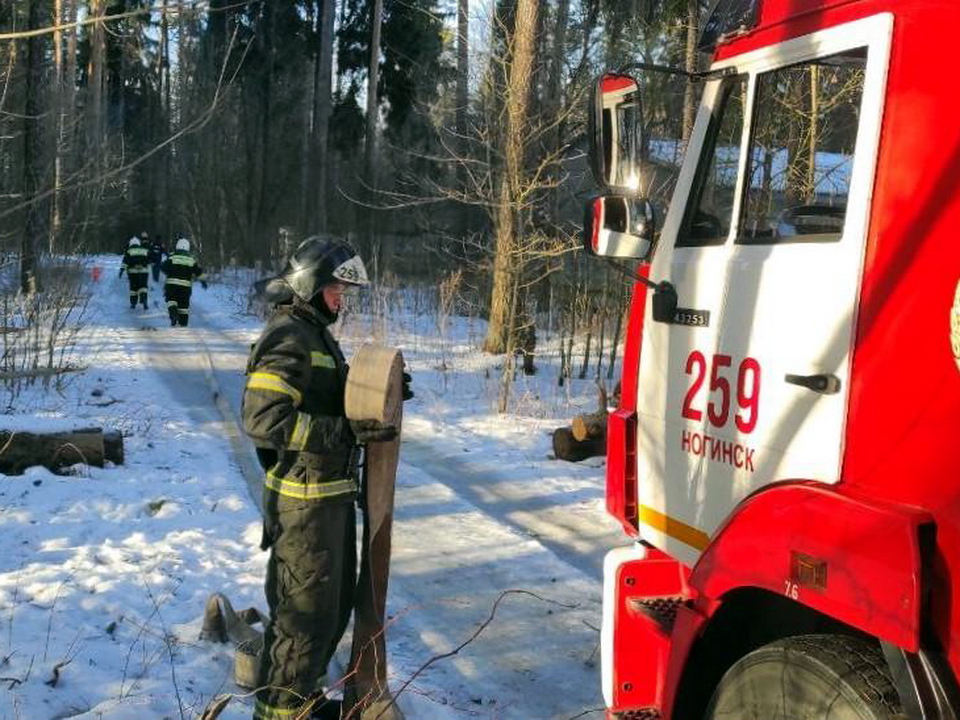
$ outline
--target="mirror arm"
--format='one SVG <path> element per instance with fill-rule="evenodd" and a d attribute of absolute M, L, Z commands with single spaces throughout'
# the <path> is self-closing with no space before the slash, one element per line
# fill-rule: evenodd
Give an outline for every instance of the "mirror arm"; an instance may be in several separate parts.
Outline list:
<path fill-rule="evenodd" d="M 617 70 L 617 74 L 625 74 L 631 70 L 642 70 L 686 77 L 690 82 L 702 82 L 725 77 L 732 76 L 739 74 L 735 67 L 727 67 L 720 69 L 711 71 L 691 73 L 677 68 L 653 63 L 635 62 L 626 65 Z"/>
<path fill-rule="evenodd" d="M 661 285 L 625 267 L 610 257 L 603 257 L 603 259 L 622 275 L 633 281 L 641 283 L 650 289 L 657 290 Z"/>
<path fill-rule="evenodd" d="M 657 322 L 672 323 L 676 315 L 678 300 L 676 288 L 670 281 L 666 280 L 657 283 L 625 268 L 608 258 L 615 269 L 633 280 L 641 283 L 654 291 L 652 302 L 652 319 Z"/>

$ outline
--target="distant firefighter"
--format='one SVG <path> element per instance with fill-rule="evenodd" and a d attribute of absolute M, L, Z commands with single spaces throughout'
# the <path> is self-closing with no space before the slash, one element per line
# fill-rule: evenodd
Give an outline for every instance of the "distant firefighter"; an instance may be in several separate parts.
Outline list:
<path fill-rule="evenodd" d="M 189 321 L 189 308 L 193 282 L 196 280 L 200 281 L 205 290 L 207 286 L 203 270 L 192 255 L 190 242 L 187 238 L 182 237 L 177 240 L 175 249 L 162 264 L 162 269 L 166 277 L 164 288 L 164 293 L 172 326 L 187 326 Z"/>
<path fill-rule="evenodd" d="M 129 283 L 129 299 L 131 309 L 135 308 L 139 299 L 144 309 L 148 307 L 147 293 L 148 273 L 148 249 L 141 246 L 139 238 L 133 237 L 129 241 L 119 272 L 120 278 L 126 270 Z"/>
<path fill-rule="evenodd" d="M 167 253 L 162 243 L 160 235 L 156 235 L 148 250 L 148 258 L 151 265 L 153 281 L 155 283 L 159 282 L 159 278 L 162 264 L 167 255 Z"/>

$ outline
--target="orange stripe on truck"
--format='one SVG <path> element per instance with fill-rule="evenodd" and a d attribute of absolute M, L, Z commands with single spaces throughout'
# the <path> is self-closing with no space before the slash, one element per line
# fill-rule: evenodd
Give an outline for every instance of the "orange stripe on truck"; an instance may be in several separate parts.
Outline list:
<path fill-rule="evenodd" d="M 639 509 L 639 520 L 654 529 L 659 531 L 700 551 L 706 550 L 710 542 L 710 538 L 706 533 L 699 529 L 662 513 L 648 506 L 641 505 Z"/>

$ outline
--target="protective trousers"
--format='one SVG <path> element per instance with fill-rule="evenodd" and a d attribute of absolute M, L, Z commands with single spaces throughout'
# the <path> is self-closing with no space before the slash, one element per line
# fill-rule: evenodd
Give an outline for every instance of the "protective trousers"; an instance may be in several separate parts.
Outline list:
<path fill-rule="evenodd" d="M 143 307 L 147 309 L 147 293 L 148 275 L 145 268 L 143 272 L 139 272 L 135 270 L 128 270 L 129 293 L 130 305 L 131 308 L 135 307 L 138 302 L 142 303 Z"/>
<path fill-rule="evenodd" d="M 326 672 L 327 665 L 346 629 L 352 610 L 356 573 L 356 528 L 355 505 L 351 500 L 295 501 L 268 490 L 265 494 L 265 543 L 270 543 L 271 553 L 267 568 L 266 595 L 273 621 L 266 630 L 257 686 L 264 689 L 257 692 L 254 720 L 288 720 L 311 694 L 320 690 L 319 684 Z"/>
<path fill-rule="evenodd" d="M 187 326 L 189 321 L 189 308 L 192 291 L 190 287 L 171 284 L 167 284 L 164 289 L 164 293 L 172 325 Z"/>

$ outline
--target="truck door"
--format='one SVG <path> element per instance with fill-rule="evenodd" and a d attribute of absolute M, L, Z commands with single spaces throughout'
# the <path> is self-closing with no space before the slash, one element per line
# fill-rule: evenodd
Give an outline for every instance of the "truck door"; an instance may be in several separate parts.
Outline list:
<path fill-rule="evenodd" d="M 738 72 L 707 87 L 691 146 L 650 272 L 652 279 L 668 278 L 676 287 L 680 305 L 671 323 L 654 322 L 649 312 L 645 320 L 638 395 L 638 466 L 641 536 L 692 564 L 739 501 L 766 483 L 802 478 L 832 484 L 839 480 L 851 356 L 875 162 L 879 139 L 892 21 L 890 15 L 879 15 L 767 47 L 727 61 Z"/>

